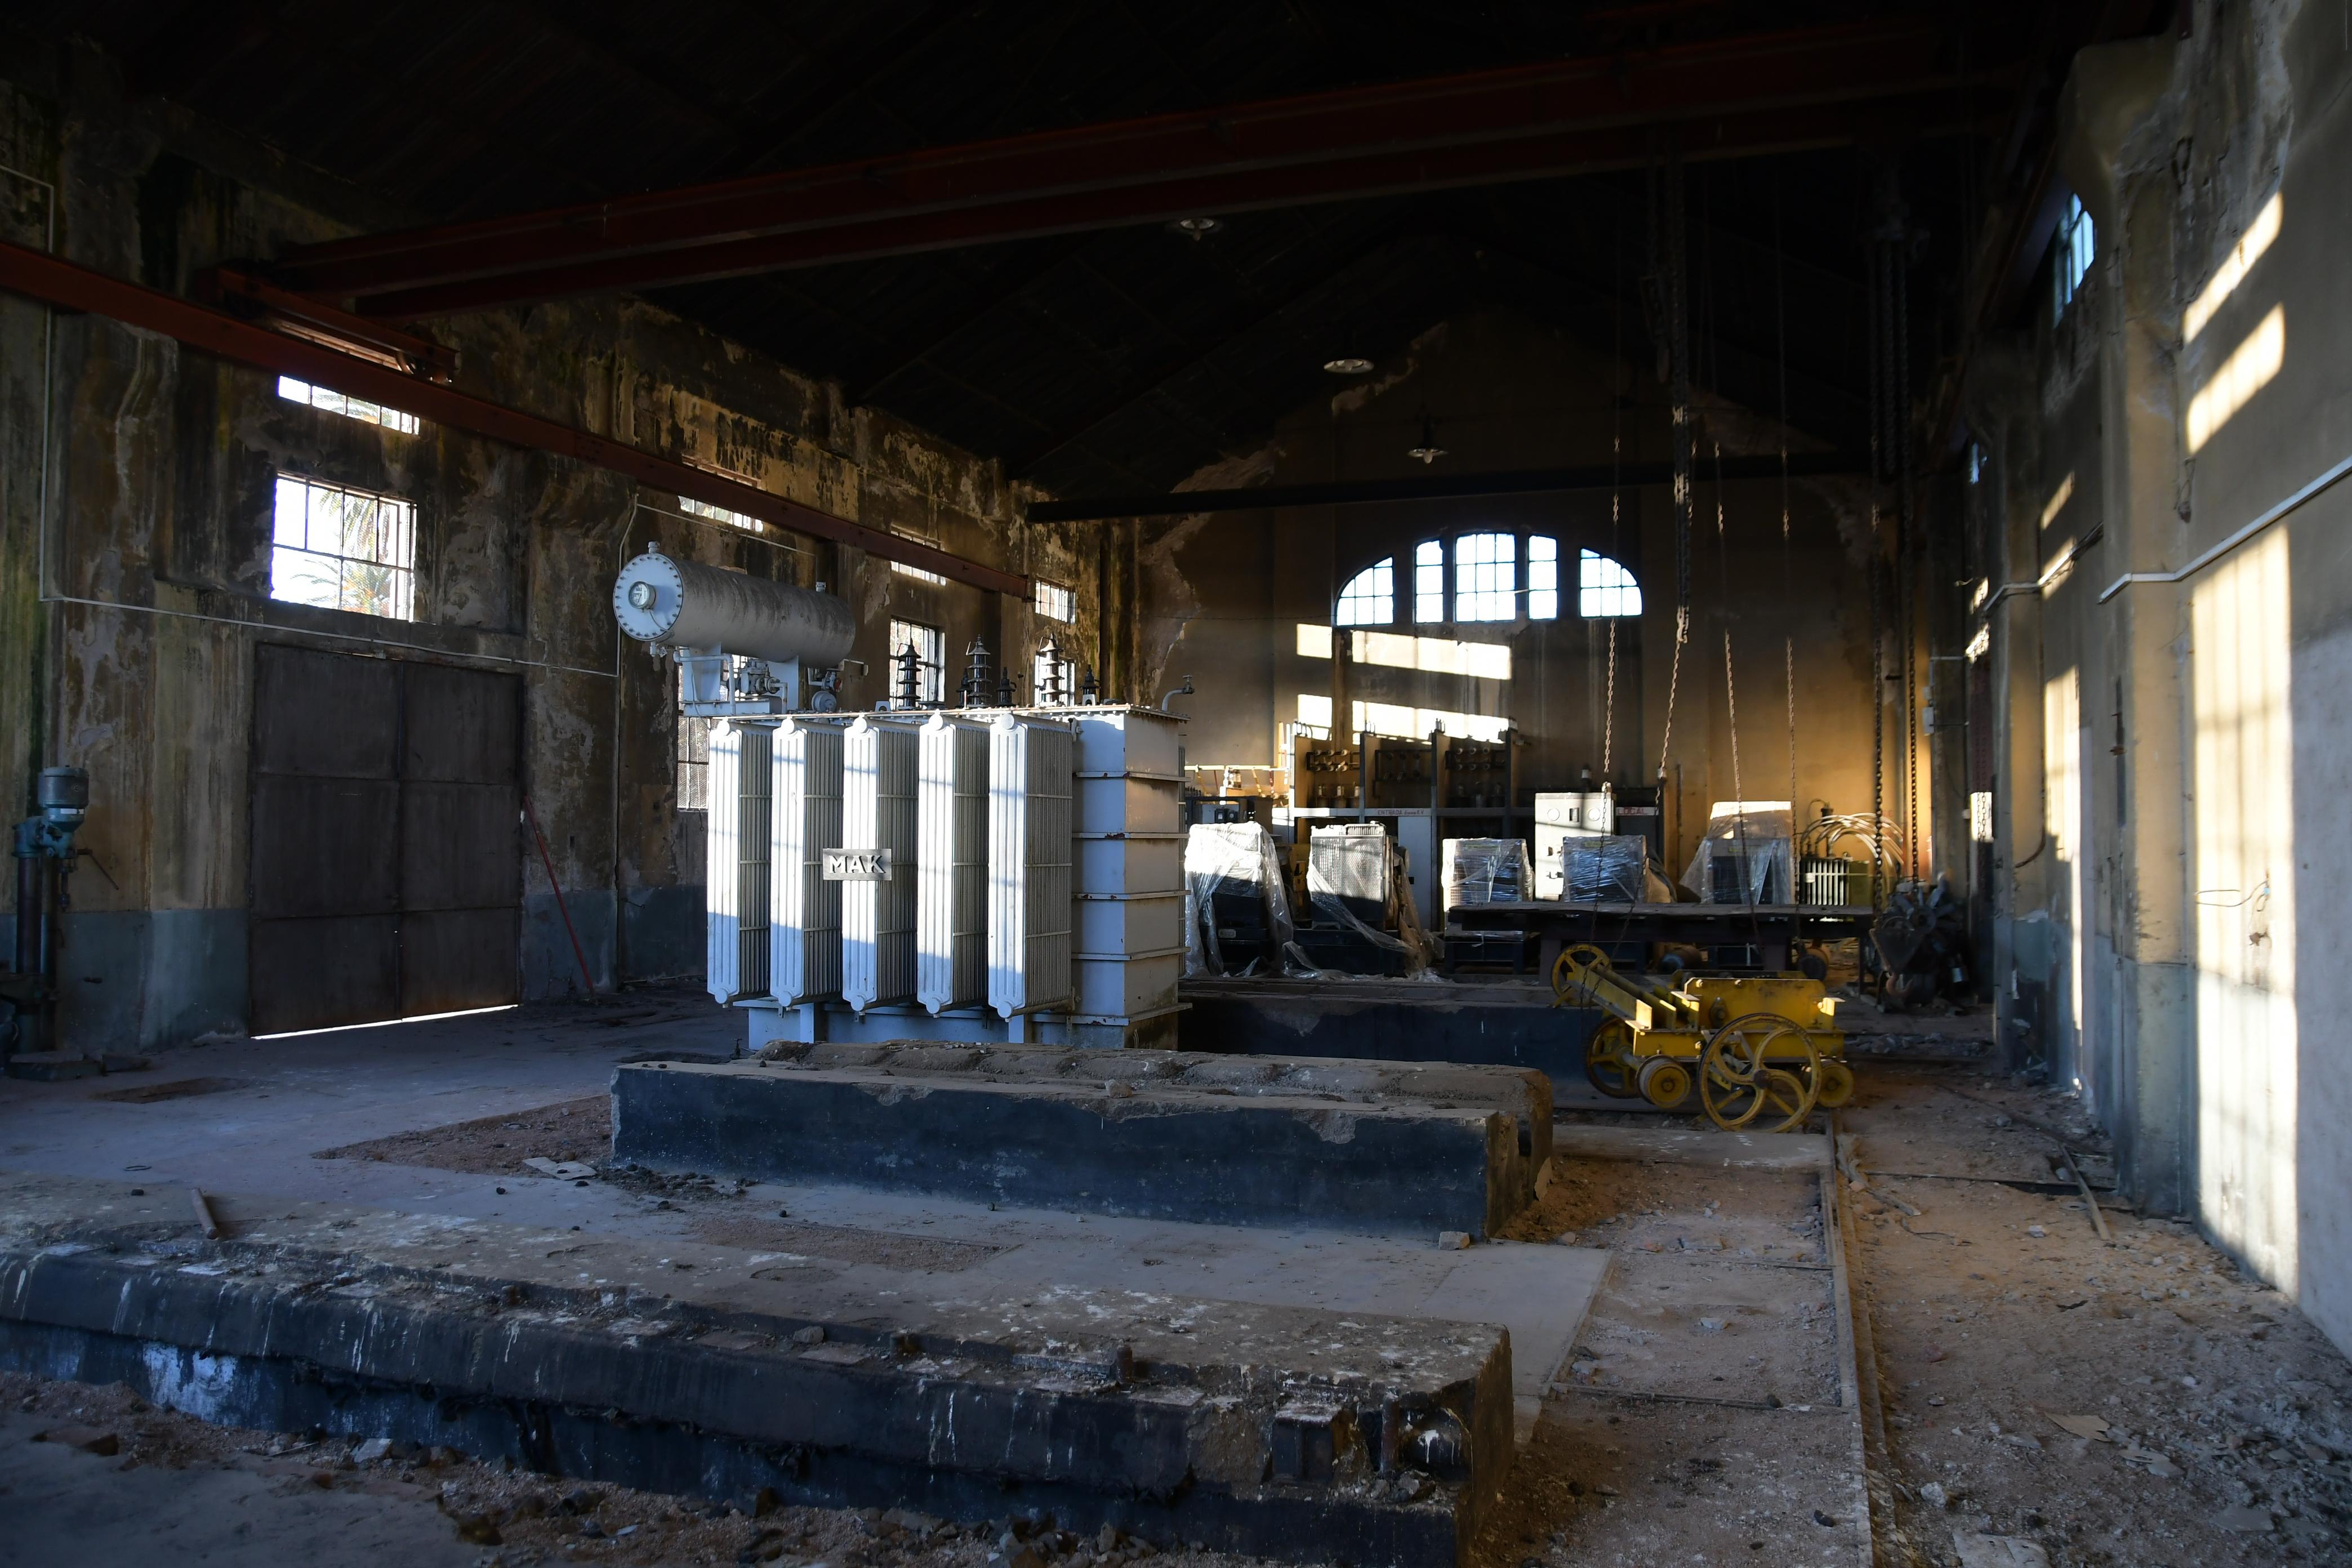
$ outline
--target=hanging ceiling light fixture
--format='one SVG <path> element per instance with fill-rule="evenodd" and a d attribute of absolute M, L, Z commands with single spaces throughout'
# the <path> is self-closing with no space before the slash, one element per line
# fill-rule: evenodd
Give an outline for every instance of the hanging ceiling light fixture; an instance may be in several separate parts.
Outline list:
<path fill-rule="evenodd" d="M 1172 230 L 1196 241 L 1223 227 L 1222 220 L 1213 216 L 1202 216 L 1181 218 L 1173 221 L 1169 226 Z"/>
<path fill-rule="evenodd" d="M 1425 406 L 1420 412 L 1422 426 L 1420 444 L 1408 450 L 1407 456 L 1421 461 L 1425 465 L 1431 465 L 1439 458 L 1446 455 L 1445 449 L 1437 445 L 1433 430 L 1433 420 Z"/>
<path fill-rule="evenodd" d="M 1327 361 L 1323 368 L 1335 374 L 1352 376 L 1369 374 L 1373 368 L 1372 361 L 1360 357 L 1341 357 Z"/>

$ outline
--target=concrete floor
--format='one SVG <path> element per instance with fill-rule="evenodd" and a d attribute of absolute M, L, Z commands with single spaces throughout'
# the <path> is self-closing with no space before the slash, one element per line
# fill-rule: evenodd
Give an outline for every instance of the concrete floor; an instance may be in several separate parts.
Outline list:
<path fill-rule="evenodd" d="M 1817 1215 L 1825 1139 L 1733 1136 L 1681 1126 L 1562 1128 L 1572 1146 L 1549 1199 L 1513 1226 L 1510 1239 L 1444 1253 L 1430 1239 L 1181 1226 L 815 1188 L 596 1180 L 584 1187 L 532 1176 L 312 1157 L 320 1150 L 599 1095 L 614 1063 L 654 1051 L 721 1056 L 740 1038 L 740 1022 L 687 993 L 626 1007 L 552 1007 L 396 1027 L 213 1047 L 163 1058 L 148 1072 L 69 1084 L 0 1084 L 0 1167 L 224 1190 L 232 1218 L 261 1194 L 803 1255 L 864 1291 L 951 1289 L 959 1298 L 1123 1286 L 1187 1296 L 1502 1322 L 1511 1330 L 1523 1463 L 1473 1557 L 1477 1568 L 1540 1562 L 1850 1561 L 1863 1549 L 1855 1415 L 1840 1404 L 1832 1289 Z M 315 1500 L 289 1484 L 247 1498 L 227 1478 L 187 1497 L 212 1562 L 273 1563 L 289 1554 L 218 1536 L 247 1510 L 314 1510 Z M 1653 1475 L 1705 1468 L 1736 1452 L 1737 1497 L 1651 1496 Z M 634 1563 L 713 1562 L 667 1524 L 606 1556 Z M 74 1487 L 46 1511 L 88 1512 L 116 1482 L 110 1462 L 79 1454 Z M 100 1096 L 226 1079 L 239 1086 L 128 1102 Z M 534 1552 L 539 1528 L 509 1521 L 509 1552 Z M 1169 1552 L 1171 1568 L 1225 1568 L 1213 1553 Z M 919 1554 L 867 1552 L 872 1563 L 913 1568 Z M 42 1409 L 76 1398 L 69 1385 L 50 1385 Z"/>
<path fill-rule="evenodd" d="M 790 1232 L 812 1226 L 891 1237 L 949 1237 L 961 1245 L 954 1288 L 976 1299 L 1101 1288 L 1145 1289 L 1219 1300 L 1501 1323 L 1511 1331 L 1519 1440 L 1529 1439 L 1540 1404 L 1608 1268 L 1608 1254 L 1592 1248 L 1507 1241 L 1443 1252 L 1433 1237 L 1363 1237 L 1307 1229 L 1242 1228 L 1124 1219 L 823 1186 L 759 1184 L 723 1197 L 669 1185 L 555 1181 L 521 1170 L 496 1176 L 315 1154 L 368 1140 L 604 1094 L 614 1066 L 654 1053 L 724 1057 L 742 1037 L 741 1018 L 682 990 L 621 1005 L 551 1005 L 463 1017 L 213 1046 L 161 1055 L 147 1071 L 59 1083 L 0 1080 L 0 1169 L 196 1186 L 228 1195 L 229 1213 L 257 1199 L 310 1200 L 655 1238 L 687 1235 L 762 1251 L 761 1224 L 783 1212 L 792 1223 L 763 1247 L 785 1254 L 796 1246 Z M 847 1283 L 884 1295 L 913 1289 L 937 1260 L 885 1245 L 827 1261 Z"/>
<path fill-rule="evenodd" d="M 307 1568 L 376 1568 L 395 1561 L 408 1568 L 457 1568 L 480 1562 L 482 1550 L 454 1538 L 448 1521 L 411 1487 L 370 1493 L 350 1488 L 328 1490 L 268 1473 L 256 1456 L 230 1467 L 129 1463 L 33 1438 L 58 1423 L 26 1411 L 0 1414 L 0 1503 L 10 1521 L 0 1536 L 0 1568 L 50 1568 L 68 1563 L 119 1563 L 173 1568 L 184 1564 L 303 1564 Z"/>

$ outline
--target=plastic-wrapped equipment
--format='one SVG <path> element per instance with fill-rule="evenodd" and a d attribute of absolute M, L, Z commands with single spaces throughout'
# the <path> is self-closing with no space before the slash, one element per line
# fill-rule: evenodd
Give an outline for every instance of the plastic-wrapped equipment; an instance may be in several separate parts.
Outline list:
<path fill-rule="evenodd" d="M 1683 877 L 1682 883 L 1706 903 L 1772 904 L 1792 902 L 1792 826 L 1790 803 L 1784 801 L 1715 802 L 1707 826 Z"/>
<path fill-rule="evenodd" d="M 1444 872 L 1442 910 L 1448 910 L 1462 906 L 1521 901 L 1528 897 L 1528 870 L 1526 842 L 1516 838 L 1447 838 L 1441 843 Z"/>
<path fill-rule="evenodd" d="M 1564 839 L 1560 852 L 1563 878 L 1562 900 L 1587 903 L 1629 903 L 1645 901 L 1646 838 L 1639 835 L 1589 835 Z"/>
<path fill-rule="evenodd" d="M 1255 934 L 1264 954 L 1281 955 L 1294 940 L 1295 931 L 1280 865 L 1270 833 L 1259 823 L 1194 824 L 1187 830 L 1184 856 L 1186 904 L 1185 973 L 1190 975 L 1226 973 L 1227 958 L 1220 944 L 1220 928 Z"/>
<path fill-rule="evenodd" d="M 1405 955 L 1407 976 L 1420 975 L 1430 969 L 1433 950 L 1415 911 L 1402 850 L 1392 843 L 1384 826 L 1352 823 L 1310 830 L 1307 874 L 1308 897 L 1318 916 L 1377 947 Z M 1396 933 L 1381 928 L 1392 921 Z"/>

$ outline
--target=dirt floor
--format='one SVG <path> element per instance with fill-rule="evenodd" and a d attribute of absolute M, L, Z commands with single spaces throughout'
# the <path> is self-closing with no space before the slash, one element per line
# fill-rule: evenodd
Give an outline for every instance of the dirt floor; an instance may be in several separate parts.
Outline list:
<path fill-rule="evenodd" d="M 2185 1224 L 2105 1211 L 2112 1243 L 2100 1239 L 2082 1198 L 1990 1183 L 1871 1176 L 1872 1187 L 1920 1211 L 1859 1199 L 1862 1271 L 1880 1359 L 1900 1531 L 1920 1562 L 1958 1563 L 1954 1537 L 1990 1531 L 2041 1542 L 2053 1564 L 2184 1565 L 2352 1562 L 2352 1431 L 2347 1431 L 2352 1368 L 2279 1294 L 2245 1277 Z M 1966 1068 L 1874 1067 L 1844 1120 L 1865 1170 L 1988 1174 L 2049 1181 L 2048 1154 L 2072 1146 L 2097 1181 L 2105 1151 L 2072 1099 Z"/>
<path fill-rule="evenodd" d="M 1877 1560 L 1892 1568 L 2045 1561 L 2059 1567 L 2352 1562 L 2352 1438 L 2345 1420 L 2352 1368 L 2275 1293 L 2246 1279 L 2185 1226 L 2107 1207 L 2108 1242 L 2063 1172 L 2071 1158 L 2095 1184 L 2112 1180 L 2105 1145 L 2065 1094 L 2013 1084 L 1978 1062 L 1867 1060 L 1842 1124 L 1867 1191 L 1844 1190 L 1885 1421 L 1874 1433 L 1842 1399 L 1834 1233 L 1823 1226 L 1820 1173 L 1630 1162 L 1579 1162 L 1512 1227 L 1511 1239 L 1607 1247 L 1614 1261 L 1509 1486 L 1473 1551 L 1473 1568 L 1744 1562 L 1797 1568 L 1871 1562 L 1861 1452 L 1884 1455 Z M 422 1564 L 443 1557 L 395 1543 L 430 1538 L 467 1563 L 824 1563 L 828 1568 L 1110 1566 L 1151 1555 L 1179 1568 L 1236 1568 L 1244 1561 L 1163 1542 L 1080 1540 L 1023 1519 L 952 1526 L 903 1514 L 706 1503 L 518 1474 L 449 1454 L 392 1452 L 215 1429 L 108 1390 L 0 1378 L 1 1485 L 27 1514 L 100 1518 L 139 1468 L 220 1475 L 220 1486 L 185 1494 L 186 1531 L 128 1543 L 152 1562 L 275 1563 L 333 1507 L 355 1510 L 325 1544 L 294 1553 L 315 1568 L 400 1556 Z M 331 1151 L 328 1156 L 504 1174 L 528 1158 L 597 1161 L 606 1123 L 601 1101 L 577 1100 Z M 856 1260 L 877 1238 L 754 1208 L 727 1182 L 604 1170 L 595 1181 L 646 1189 L 703 1240 Z M 940 1268 L 961 1267 L 950 1238 L 898 1237 Z M 27 1440 L 66 1426 L 109 1455 Z M 38 1532 L 0 1547 L 0 1563 L 26 1561 Z"/>
<path fill-rule="evenodd" d="M 317 1152 L 314 1158 L 364 1160 L 479 1174 L 525 1174 L 523 1161 L 536 1157 L 556 1162 L 603 1164 L 610 1153 L 612 1125 L 609 1097 L 600 1095 L 545 1106 L 528 1110 L 404 1132 Z"/>

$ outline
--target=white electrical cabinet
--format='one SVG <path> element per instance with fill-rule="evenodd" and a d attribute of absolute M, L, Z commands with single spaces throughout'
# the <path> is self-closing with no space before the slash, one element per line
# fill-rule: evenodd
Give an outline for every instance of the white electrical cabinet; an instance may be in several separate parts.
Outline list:
<path fill-rule="evenodd" d="M 712 722 L 709 744 L 708 867 L 706 898 L 706 979 L 710 994 L 722 1005 L 769 995 L 772 722 L 719 720 Z"/>
<path fill-rule="evenodd" d="M 772 894 L 770 913 L 770 993 L 782 1004 L 838 994 L 842 983 L 842 885 L 822 876 L 823 851 L 843 844 L 843 721 L 795 716 L 778 721 L 772 732 L 771 853 Z"/>
<path fill-rule="evenodd" d="M 1175 716 L 1150 708 L 1082 705 L 1035 710 L 973 709 L 716 718 L 712 723 L 707 950 L 712 995 L 753 1008 L 752 1046 L 772 1039 L 1033 1038 L 1110 1046 L 1171 1043 L 1183 950 L 1181 783 Z"/>
<path fill-rule="evenodd" d="M 989 822 L 991 876 L 988 906 L 988 1005 L 1005 1018 L 1068 1005 L 1072 998 L 1073 808 L 1074 734 L 1067 721 L 1025 713 L 1005 713 L 996 718 L 990 737 Z"/>
<path fill-rule="evenodd" d="M 860 1013 L 878 1003 L 912 998 L 916 990 L 915 952 L 919 736 L 916 723 L 894 715 L 868 715 L 851 721 L 844 736 L 842 844 L 832 848 L 870 858 L 870 868 L 842 882 L 842 999 Z"/>
<path fill-rule="evenodd" d="M 1070 711 L 1076 742 L 1075 837 L 1082 864 L 1076 884 L 1076 1015 L 1087 1022 L 1124 1021 L 1173 1010 L 1183 952 L 1181 775 L 1176 720 L 1160 710 L 1123 707 L 1079 707 Z"/>
<path fill-rule="evenodd" d="M 917 848 L 917 999 L 931 1014 L 985 1002 L 988 989 L 987 910 L 989 878 L 988 787 L 991 734 L 985 721 L 948 712 L 935 714 L 920 730 Z"/>

